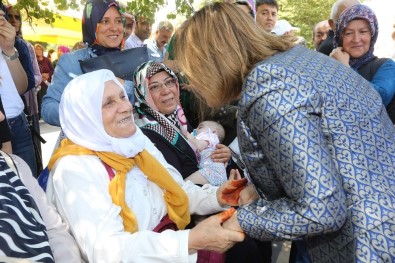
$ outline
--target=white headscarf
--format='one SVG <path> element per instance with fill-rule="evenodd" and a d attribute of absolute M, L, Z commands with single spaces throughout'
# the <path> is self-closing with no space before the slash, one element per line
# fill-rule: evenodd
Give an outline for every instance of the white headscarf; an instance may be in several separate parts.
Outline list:
<path fill-rule="evenodd" d="M 66 136 L 74 143 L 95 151 L 101 151 L 114 152 L 128 158 L 133 157 L 144 149 L 148 139 L 142 132 L 136 125 L 136 132 L 131 136 L 127 138 L 116 138 L 108 135 L 103 126 L 102 113 L 102 102 L 105 82 L 111 80 L 121 87 L 126 97 L 127 95 L 123 85 L 119 82 L 115 76 L 110 70 L 103 69 L 81 75 L 73 79 L 66 87 L 61 98 L 59 113 L 61 126 Z"/>

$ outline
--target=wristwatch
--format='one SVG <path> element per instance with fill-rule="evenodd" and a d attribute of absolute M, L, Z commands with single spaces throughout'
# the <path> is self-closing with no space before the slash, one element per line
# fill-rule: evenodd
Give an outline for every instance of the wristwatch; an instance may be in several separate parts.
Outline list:
<path fill-rule="evenodd" d="M 15 53 L 11 56 L 9 56 L 2 51 L 2 56 L 3 54 L 4 59 L 14 61 L 12 60 L 16 60 L 19 56 L 19 54 L 16 48 L 14 48 Z"/>

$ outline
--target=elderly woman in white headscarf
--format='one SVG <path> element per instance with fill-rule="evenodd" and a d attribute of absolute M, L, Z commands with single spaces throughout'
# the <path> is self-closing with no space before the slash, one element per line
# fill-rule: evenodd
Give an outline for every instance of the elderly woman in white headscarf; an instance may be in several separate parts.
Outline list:
<path fill-rule="evenodd" d="M 134 123 L 131 104 L 122 85 L 110 70 L 100 70 L 77 77 L 69 83 L 65 90 L 60 103 L 60 121 L 63 130 L 68 139 L 63 140 L 60 148 L 56 151 L 49 164 L 50 172 L 47 189 L 47 195 L 53 202 L 68 225 L 78 244 L 83 258 L 91 262 L 195 262 L 197 258 L 196 251 L 204 249 L 223 252 L 245 237 L 243 233 L 224 229 L 221 224 L 233 213 L 233 209 L 208 218 L 190 230 L 183 230 L 190 221 L 190 213 L 209 214 L 224 210 L 223 205 L 238 205 L 240 191 L 245 187 L 246 180 L 230 180 L 219 188 L 208 185 L 199 187 L 190 182 L 184 182 L 177 170 L 167 163 L 162 155 Z"/>

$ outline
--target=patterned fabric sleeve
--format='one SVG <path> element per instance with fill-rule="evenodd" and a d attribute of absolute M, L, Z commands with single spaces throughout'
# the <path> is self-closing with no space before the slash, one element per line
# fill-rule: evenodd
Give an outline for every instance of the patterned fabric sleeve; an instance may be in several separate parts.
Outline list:
<path fill-rule="evenodd" d="M 248 139 L 240 141 L 260 149 L 259 156 L 252 152 L 243 152 L 247 159 L 247 165 L 252 173 L 254 182 L 262 185 L 266 184 L 265 178 L 275 177 L 280 185 L 272 186 L 282 189 L 282 193 L 275 199 L 271 194 L 271 201 L 263 198 L 252 204 L 238 209 L 238 219 L 241 226 L 248 236 L 262 240 L 285 239 L 297 239 L 307 235 L 321 234 L 336 231 L 341 228 L 345 220 L 346 215 L 345 194 L 342 188 L 340 176 L 331 157 L 331 150 L 325 139 L 320 126 L 322 101 L 321 94 L 314 89 L 311 84 L 295 75 L 290 76 L 276 69 L 276 72 L 257 72 L 253 83 L 246 83 L 254 87 L 245 91 L 244 98 L 257 98 L 248 108 L 243 110 L 239 119 L 241 136 Z M 279 80 L 275 76 L 285 76 L 288 78 Z M 247 145 L 241 145 L 241 148 L 248 149 Z M 257 93 L 263 95 L 258 97 Z"/>

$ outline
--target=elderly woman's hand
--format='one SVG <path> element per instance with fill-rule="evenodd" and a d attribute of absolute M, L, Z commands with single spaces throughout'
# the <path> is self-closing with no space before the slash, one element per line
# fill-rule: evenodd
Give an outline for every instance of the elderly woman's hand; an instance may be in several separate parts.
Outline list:
<path fill-rule="evenodd" d="M 216 146 L 216 150 L 212 153 L 211 157 L 214 162 L 228 163 L 231 157 L 231 152 L 230 148 L 222 144 L 217 144 Z"/>
<path fill-rule="evenodd" d="M 191 230 L 190 229 L 188 244 L 190 252 L 203 249 L 213 251 L 224 252 L 233 246 L 236 242 L 240 242 L 244 240 L 245 236 L 244 232 L 240 229 L 241 230 L 235 230 L 229 227 L 228 226 L 228 230 L 221 225 L 234 215 L 236 209 L 232 208 L 216 215 L 210 217 L 204 220 L 198 224 Z"/>
<path fill-rule="evenodd" d="M 241 227 L 237 219 L 237 210 L 236 212 L 232 214 L 230 218 L 223 223 L 223 228 L 234 231 L 240 232 L 244 232 Z"/>
<path fill-rule="evenodd" d="M 334 49 L 333 50 L 329 56 L 337 60 L 343 64 L 347 66 L 349 66 L 350 55 L 346 52 L 342 50 L 344 49 L 342 47 L 338 47 Z"/>
<path fill-rule="evenodd" d="M 247 178 L 242 178 L 242 180 L 240 174 L 237 169 L 232 169 L 230 173 L 229 180 L 227 181 L 218 188 L 217 193 L 217 197 L 218 201 L 221 206 L 227 205 L 232 206 L 238 206 L 239 204 L 239 200 L 240 194 L 242 191 L 246 186 L 248 182 Z M 246 199 L 245 197 L 242 199 Z"/>

